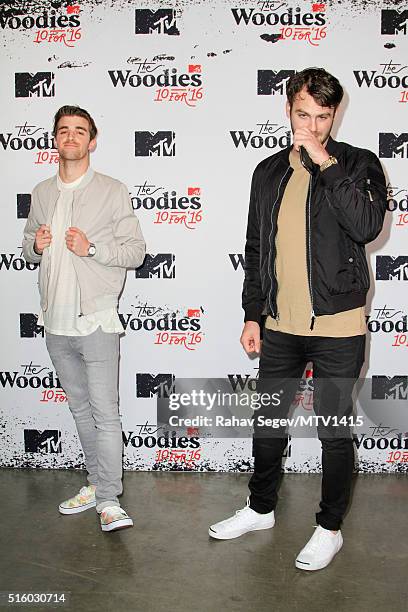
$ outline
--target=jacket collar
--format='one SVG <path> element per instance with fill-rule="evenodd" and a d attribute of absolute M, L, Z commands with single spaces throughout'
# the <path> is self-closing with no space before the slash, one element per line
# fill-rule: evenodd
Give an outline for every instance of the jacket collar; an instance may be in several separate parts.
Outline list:
<path fill-rule="evenodd" d="M 76 190 L 74 191 L 79 192 L 80 192 L 87 187 L 94 177 L 95 175 L 95 171 L 89 166 L 80 184 Z M 59 192 L 57 182 L 57 173 L 53 178 L 52 176 L 51 188 L 54 193 L 55 191 L 56 196 Z"/>

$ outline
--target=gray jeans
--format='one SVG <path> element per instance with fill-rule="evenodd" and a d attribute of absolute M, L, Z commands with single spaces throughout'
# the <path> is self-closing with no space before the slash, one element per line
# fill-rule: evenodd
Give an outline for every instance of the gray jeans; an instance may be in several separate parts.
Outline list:
<path fill-rule="evenodd" d="M 70 409 L 75 421 L 79 437 L 85 456 L 89 483 L 96 486 L 96 500 L 98 513 L 110 505 L 119 505 L 118 497 L 122 492 L 122 434 L 120 418 L 118 410 L 118 385 L 119 335 L 115 333 L 104 333 L 100 327 L 88 336 L 65 336 L 46 333 L 46 343 L 49 354 L 67 397 Z"/>

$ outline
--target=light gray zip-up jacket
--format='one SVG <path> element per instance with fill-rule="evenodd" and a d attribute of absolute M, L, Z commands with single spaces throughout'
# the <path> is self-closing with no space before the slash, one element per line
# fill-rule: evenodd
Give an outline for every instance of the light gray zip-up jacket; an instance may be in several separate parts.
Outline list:
<path fill-rule="evenodd" d="M 81 257 L 71 253 L 74 268 L 77 276 L 80 291 L 81 313 L 88 314 L 116 306 L 125 281 L 126 269 L 139 267 L 143 262 L 145 254 L 145 243 L 138 220 L 135 216 L 126 186 L 117 180 L 96 172 L 89 168 L 79 187 L 75 190 L 72 207 L 72 226 L 77 227 L 85 233 L 89 241 L 96 245 L 96 254 L 92 257 Z M 56 176 L 38 184 L 33 190 L 30 211 L 24 231 L 23 252 L 25 259 L 32 263 L 39 263 L 39 286 L 42 310 L 46 312 L 48 305 L 48 286 L 50 267 L 50 255 L 47 247 L 40 256 L 34 250 L 35 233 L 43 223 L 50 226 L 59 194 Z"/>

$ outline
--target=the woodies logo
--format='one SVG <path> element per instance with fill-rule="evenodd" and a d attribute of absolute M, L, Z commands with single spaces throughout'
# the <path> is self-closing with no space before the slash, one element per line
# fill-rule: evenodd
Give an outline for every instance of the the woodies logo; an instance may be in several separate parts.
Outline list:
<path fill-rule="evenodd" d="M 119 317 L 124 327 L 125 331 L 146 332 L 154 335 L 154 343 L 157 345 L 180 346 L 188 350 L 195 350 L 199 344 L 203 341 L 204 333 L 202 330 L 202 326 L 204 311 L 202 307 L 171 311 L 160 306 L 149 305 L 148 303 L 140 303 L 132 306 L 132 312 L 124 313 L 119 313 Z"/>
<path fill-rule="evenodd" d="M 142 131 L 137 131 L 135 134 L 135 156 L 148 157 L 174 157 L 176 154 L 176 136 L 174 131 L 160 131 L 156 132 Z"/>
<path fill-rule="evenodd" d="M 177 26 L 177 20 L 179 13 L 175 8 L 161 8 L 157 10 L 152 10 L 143 8 L 135 9 L 135 35 L 162 35 L 177 36 L 181 34 Z"/>
<path fill-rule="evenodd" d="M 394 214 L 395 226 L 398 227 L 404 227 L 408 225 L 408 192 L 407 188 L 401 188 L 397 186 L 393 186 L 388 182 L 387 189 L 387 209 Z"/>
<path fill-rule="evenodd" d="M 307 3 L 308 10 L 302 7 L 288 8 L 286 2 L 276 1 L 262 1 L 254 2 L 254 7 L 236 8 L 231 9 L 232 16 L 236 25 L 240 27 L 268 28 L 268 32 L 260 34 L 260 38 L 269 43 L 276 43 L 282 40 L 293 40 L 306 42 L 314 46 L 318 46 L 321 40 L 326 37 L 326 3 Z"/>
<path fill-rule="evenodd" d="M 395 450 L 408 449 L 408 438 L 399 434 L 394 437 L 386 436 L 388 437 L 377 435 L 372 435 L 365 433 L 358 435 L 353 435 L 353 441 L 357 449 L 357 450 L 362 449 L 371 451 L 384 450 L 390 449 Z M 377 427 L 372 429 L 378 429 Z"/>
<path fill-rule="evenodd" d="M 172 470 L 185 469 L 193 469 L 201 458 L 201 449 L 200 440 L 198 435 L 191 435 L 191 433 L 198 434 L 197 429 L 189 428 L 186 436 L 178 436 L 175 431 L 170 432 L 161 427 L 147 423 L 136 425 L 136 430 L 122 433 L 124 447 L 128 451 L 132 449 L 155 449 L 155 463 L 153 467 L 154 470 L 169 466 Z"/>
<path fill-rule="evenodd" d="M 6 151 L 14 152 L 33 151 L 34 155 L 34 165 L 47 164 L 57 164 L 59 161 L 59 156 L 55 146 L 54 138 L 49 131 L 44 131 L 44 128 L 35 124 L 24 121 L 24 123 L 14 126 L 13 130 L 5 132 L 0 132 L 0 146 Z"/>
<path fill-rule="evenodd" d="M 25 270 L 34 271 L 39 267 L 39 263 L 30 263 L 25 260 L 22 255 L 22 249 L 20 246 L 18 249 L 18 253 L 0 253 L 0 270 L 5 272 L 10 271 L 14 272 L 15 271 L 19 272 Z"/>
<path fill-rule="evenodd" d="M 143 447 L 148 448 L 162 448 L 175 449 L 198 448 L 200 447 L 199 437 L 178 437 L 172 436 L 142 435 L 135 431 L 129 431 L 127 432 L 122 432 L 123 441 L 125 448 L 131 446 L 135 448 L 139 448 Z"/>
<path fill-rule="evenodd" d="M 0 383 L 3 388 L 10 388 L 25 389 L 27 388 L 36 389 L 40 388 L 45 389 L 51 389 L 60 388 L 61 386 L 60 382 L 56 373 L 50 370 L 48 366 L 41 366 L 41 364 L 34 364 L 31 360 L 30 363 L 21 365 L 19 370 L 11 371 L 0 371 Z"/>
<path fill-rule="evenodd" d="M 40 398 L 40 403 L 47 403 L 51 402 L 56 403 L 66 402 L 67 398 L 62 388 L 56 372 L 50 370 L 48 366 L 43 366 L 40 364 L 36 364 L 31 361 L 29 363 L 21 364 L 20 369 L 12 371 L 0 371 L 0 383 L 3 388 L 21 389 L 41 390 Z"/>
<path fill-rule="evenodd" d="M 146 180 L 142 184 L 134 185 L 135 191 L 130 193 L 130 197 L 134 211 L 152 211 L 153 223 L 157 225 L 167 224 L 166 225 L 183 227 L 190 230 L 195 229 L 202 220 L 201 188 L 196 186 L 187 188 L 185 195 L 180 195 L 176 190 L 157 185 Z"/>
<path fill-rule="evenodd" d="M 379 158 L 395 158 L 408 159 L 408 133 L 394 134 L 396 133 L 379 133 Z"/>
<path fill-rule="evenodd" d="M 134 90 L 153 90 L 155 102 L 179 102 L 194 108 L 203 96 L 203 87 L 202 69 L 200 64 L 189 64 L 185 70 L 174 67 L 165 67 L 166 55 L 162 56 L 155 56 L 152 60 L 136 58 L 129 58 L 128 62 L 132 64 L 132 69 L 108 70 L 108 74 L 114 88 L 130 88 Z"/>
<path fill-rule="evenodd" d="M 27 0 L 25 1 L 3 2 L 0 8 L 0 26 L 3 30 L 20 31 L 34 31 L 33 42 L 37 44 L 46 43 L 59 43 L 72 48 L 81 37 L 80 18 L 80 6 L 78 2 L 67 1 L 63 2 L 59 1 L 49 3 Z"/>
<path fill-rule="evenodd" d="M 367 328 L 370 333 L 375 334 L 385 334 L 392 342 L 391 346 L 396 348 L 408 345 L 408 320 L 407 315 L 403 309 L 386 304 L 379 307 L 373 307 L 371 312 L 366 318 Z M 384 270 L 380 273 L 386 274 Z M 386 266 L 388 269 L 388 262 Z"/>
<path fill-rule="evenodd" d="M 389 60 L 384 63 L 379 65 L 379 68 L 372 70 L 352 70 L 359 88 L 365 87 L 375 89 L 400 89 L 398 99 L 398 101 L 403 103 L 408 102 L 408 92 L 405 90 L 408 89 L 408 65 L 406 65 Z"/>
<path fill-rule="evenodd" d="M 288 147 L 291 143 L 291 133 L 286 126 L 281 125 L 266 120 L 265 122 L 257 123 L 255 129 L 249 130 L 229 131 L 235 148 L 242 148 L 246 149 L 249 147 L 255 149 L 265 148 L 271 150 L 280 150 Z"/>

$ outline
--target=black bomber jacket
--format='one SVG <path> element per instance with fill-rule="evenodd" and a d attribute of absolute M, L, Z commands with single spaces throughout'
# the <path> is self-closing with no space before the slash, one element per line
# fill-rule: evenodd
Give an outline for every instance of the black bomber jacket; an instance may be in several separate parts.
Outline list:
<path fill-rule="evenodd" d="M 364 306 L 369 285 L 369 274 L 364 245 L 376 238 L 382 229 L 387 204 L 385 175 L 378 159 L 372 152 L 329 139 L 325 150 L 339 161 L 322 172 L 317 165 L 310 177 L 306 206 L 306 250 L 308 281 L 312 305 L 311 320 L 311 330 L 316 316 L 332 314 Z M 242 301 L 246 321 L 260 322 L 264 314 L 278 319 L 277 304 L 277 282 L 275 270 L 277 219 L 284 191 L 293 171 L 289 163 L 290 146 L 260 162 L 253 173 L 251 188 L 246 240 L 244 269 L 245 273 Z"/>

